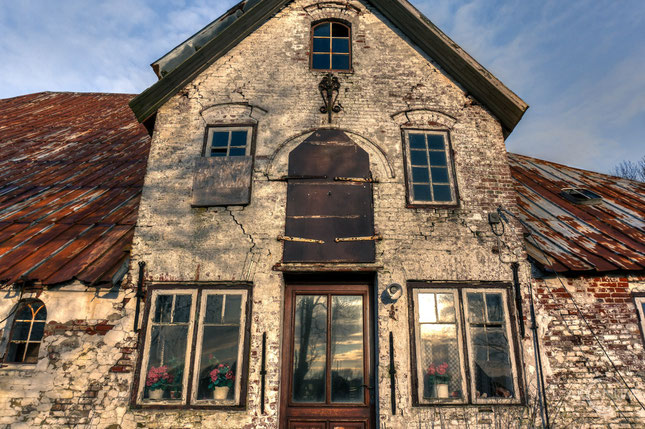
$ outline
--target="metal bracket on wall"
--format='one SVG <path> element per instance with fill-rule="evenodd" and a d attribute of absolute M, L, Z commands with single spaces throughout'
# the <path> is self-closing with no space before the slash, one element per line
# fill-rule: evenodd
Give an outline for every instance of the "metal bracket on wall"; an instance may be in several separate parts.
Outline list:
<path fill-rule="evenodd" d="M 138 281 L 137 286 L 137 291 L 135 296 L 136 300 L 136 304 L 134 320 L 134 332 L 139 332 L 139 325 L 140 307 L 141 299 L 144 298 L 143 288 L 144 280 L 145 267 L 146 263 L 143 261 L 139 261 L 138 265 L 139 265 Z"/>
<path fill-rule="evenodd" d="M 349 182 L 366 183 L 378 183 L 378 182 L 371 178 L 365 178 L 345 177 L 335 177 L 334 180 L 337 181 Z"/>
<path fill-rule="evenodd" d="M 336 77 L 331 73 L 327 73 L 320 82 L 318 87 L 324 104 L 320 109 L 320 112 L 324 114 L 328 114 L 328 123 L 332 123 L 332 113 L 338 113 L 342 110 L 342 106 L 336 103 L 339 95 L 340 83 L 337 77 Z"/>

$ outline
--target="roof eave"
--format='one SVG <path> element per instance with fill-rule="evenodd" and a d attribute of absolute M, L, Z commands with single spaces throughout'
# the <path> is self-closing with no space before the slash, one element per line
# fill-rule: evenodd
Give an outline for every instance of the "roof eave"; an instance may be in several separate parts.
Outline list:
<path fill-rule="evenodd" d="M 529 106 L 520 98 L 460 47 L 406 0 L 370 0 L 379 10 L 388 19 L 418 46 L 442 67 L 448 74 L 454 78 L 474 97 L 488 108 L 500 121 L 504 130 L 505 137 L 509 135 L 521 119 Z"/>
<path fill-rule="evenodd" d="M 138 120 L 142 122 L 150 117 L 173 96 L 195 78 L 209 66 L 223 56 L 242 40 L 258 28 L 286 4 L 290 0 L 265 0 L 257 4 L 233 23 L 222 33 L 213 39 L 179 66 L 136 97 L 130 102 L 130 106 Z"/>

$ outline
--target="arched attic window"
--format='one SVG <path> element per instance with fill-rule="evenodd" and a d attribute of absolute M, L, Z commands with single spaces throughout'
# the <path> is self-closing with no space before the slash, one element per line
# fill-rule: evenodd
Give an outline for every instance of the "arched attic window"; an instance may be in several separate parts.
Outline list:
<path fill-rule="evenodd" d="M 312 52 L 311 67 L 313 70 L 336 71 L 351 71 L 351 28 L 347 24 L 335 21 L 324 21 L 316 24 L 312 27 Z"/>
<path fill-rule="evenodd" d="M 33 364 L 37 363 L 40 345 L 43 337 L 47 314 L 46 307 L 42 301 L 36 299 L 23 301 L 19 303 L 11 331 L 7 353 L 5 357 L 5 362 L 14 363 L 22 363 Z"/>

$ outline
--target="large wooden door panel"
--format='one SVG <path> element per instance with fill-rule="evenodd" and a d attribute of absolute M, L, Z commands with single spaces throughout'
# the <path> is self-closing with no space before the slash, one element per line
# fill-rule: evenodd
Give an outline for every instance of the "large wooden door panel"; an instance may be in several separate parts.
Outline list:
<path fill-rule="evenodd" d="M 369 155 L 341 131 L 325 129 L 316 131 L 290 153 L 287 193 L 285 236 L 298 239 L 284 241 L 283 262 L 375 262 L 374 228 L 371 174 L 369 167 Z"/>
<path fill-rule="evenodd" d="M 341 423 L 331 423 L 329 429 L 365 429 L 366 427 L 364 422 L 354 422 L 346 423 L 348 422 L 343 422 Z"/>

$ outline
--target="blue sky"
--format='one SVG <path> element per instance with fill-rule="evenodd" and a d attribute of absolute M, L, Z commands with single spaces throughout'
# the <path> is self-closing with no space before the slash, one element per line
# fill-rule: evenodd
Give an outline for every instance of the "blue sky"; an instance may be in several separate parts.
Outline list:
<path fill-rule="evenodd" d="M 507 141 L 508 150 L 582 168 L 606 172 L 623 159 L 639 160 L 645 153 L 645 0 L 411 0 L 414 5 L 532 107 Z M 148 65 L 217 17 L 238 1 L 174 0 L 0 0 L 0 99 L 40 91 L 86 91 L 138 93 L 155 82 L 155 76 Z"/>

